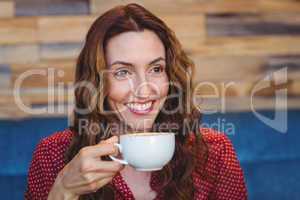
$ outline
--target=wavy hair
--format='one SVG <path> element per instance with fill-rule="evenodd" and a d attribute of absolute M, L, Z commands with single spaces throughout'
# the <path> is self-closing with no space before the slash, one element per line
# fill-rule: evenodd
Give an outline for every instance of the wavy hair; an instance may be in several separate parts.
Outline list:
<path fill-rule="evenodd" d="M 189 200 L 193 198 L 195 190 L 192 178 L 192 173 L 197 169 L 201 176 L 205 176 L 204 170 L 208 152 L 206 143 L 201 136 L 199 126 L 201 114 L 193 105 L 191 97 L 192 85 L 192 81 L 191 76 L 194 69 L 194 65 L 183 50 L 173 31 L 160 19 L 140 5 L 136 4 L 129 4 L 127 5 L 114 7 L 103 14 L 93 23 L 87 34 L 85 43 L 77 61 L 75 77 L 75 84 L 82 82 L 87 82 L 91 84 L 95 87 L 97 92 L 92 92 L 86 87 L 76 87 L 74 92 L 75 94 L 75 104 L 77 109 L 85 109 L 89 111 L 85 113 L 77 112 L 75 108 L 73 115 L 73 123 L 70 127 L 74 134 L 72 141 L 66 153 L 66 162 L 70 162 L 82 147 L 98 144 L 101 140 L 106 139 L 111 136 L 111 133 L 106 134 L 102 128 L 92 132 L 93 129 L 88 129 L 80 130 L 80 120 L 86 120 L 89 127 L 94 123 L 101 124 L 101 126 L 109 129 L 111 123 L 115 122 L 119 123 L 119 118 L 112 114 L 105 114 L 104 110 L 109 109 L 106 99 L 108 85 L 105 77 L 100 74 L 106 69 L 105 52 L 105 48 L 110 38 L 119 34 L 130 31 L 142 31 L 146 29 L 155 32 L 165 47 L 167 65 L 166 70 L 170 83 L 174 83 L 169 86 L 169 96 L 180 96 L 181 104 L 177 98 L 167 98 L 163 106 L 163 110 L 177 110 L 170 114 L 160 111 L 155 120 L 155 124 L 160 123 L 175 123 L 179 125 L 177 129 L 172 131 L 176 133 L 176 144 L 175 153 L 172 159 L 162 170 L 158 171 L 160 179 L 160 186 L 159 191 L 162 191 L 168 199 L 177 200 Z M 111 184 L 107 184 L 94 193 L 86 194 L 80 196 L 80 200 L 97 199 L 114 199 L 114 192 Z M 196 138 L 191 146 L 190 138 Z M 179 105 L 181 109 L 176 109 Z"/>

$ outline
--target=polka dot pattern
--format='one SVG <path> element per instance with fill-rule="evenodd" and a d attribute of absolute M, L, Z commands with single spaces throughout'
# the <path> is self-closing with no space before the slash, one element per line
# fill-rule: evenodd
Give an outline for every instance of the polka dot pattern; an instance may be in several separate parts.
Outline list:
<path fill-rule="evenodd" d="M 197 172 L 197 167 L 192 175 L 196 191 L 194 200 L 205 200 L 209 199 L 226 200 L 242 200 L 247 199 L 247 193 L 244 179 L 243 172 L 237 159 L 233 146 L 227 136 L 212 129 L 202 128 L 201 131 L 204 139 L 209 147 L 209 154 L 206 169 L 209 174 L 212 178 L 203 180 Z M 64 154 L 70 144 L 73 133 L 67 129 L 63 131 L 55 133 L 49 137 L 41 141 L 35 150 L 28 175 L 28 181 L 27 190 L 25 194 L 25 199 L 30 200 L 46 200 L 49 192 L 60 170 L 65 166 L 64 159 Z M 111 183 L 115 190 L 116 200 L 133 200 L 135 199 L 131 190 L 122 177 L 120 173 L 117 173 Z M 151 175 L 151 179 L 150 184 L 152 188 L 157 194 L 155 200 L 160 200 L 165 199 L 163 191 L 159 191 L 159 178 L 154 171 Z"/>

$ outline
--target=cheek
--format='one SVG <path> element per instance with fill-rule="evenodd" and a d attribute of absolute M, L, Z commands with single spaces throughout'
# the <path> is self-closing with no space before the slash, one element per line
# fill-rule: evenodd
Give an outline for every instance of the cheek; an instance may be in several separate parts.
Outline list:
<path fill-rule="evenodd" d="M 124 102 L 127 98 L 130 92 L 130 86 L 129 88 L 128 84 L 124 84 L 120 83 L 121 82 L 116 83 L 113 81 L 111 81 L 108 88 L 108 97 L 107 95 L 108 100 L 110 103 L 111 104 L 112 102 L 116 103 L 120 103 Z"/>
<path fill-rule="evenodd" d="M 167 77 L 163 78 L 165 79 L 156 80 L 156 88 L 158 88 L 159 96 L 162 98 L 167 96 L 168 95 L 169 87 L 169 81 Z"/>

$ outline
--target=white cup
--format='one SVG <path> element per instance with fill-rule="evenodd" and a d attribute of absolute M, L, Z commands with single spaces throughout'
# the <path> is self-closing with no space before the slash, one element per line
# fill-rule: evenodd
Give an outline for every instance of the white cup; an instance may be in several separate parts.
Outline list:
<path fill-rule="evenodd" d="M 175 134 L 170 132 L 149 132 L 145 133 L 138 133 L 122 135 L 121 134 L 119 144 L 115 143 L 123 157 L 123 160 L 117 158 L 113 156 L 110 156 L 111 159 L 118 162 L 126 165 L 130 165 L 139 171 L 153 171 L 162 169 L 172 158 L 175 150 Z"/>

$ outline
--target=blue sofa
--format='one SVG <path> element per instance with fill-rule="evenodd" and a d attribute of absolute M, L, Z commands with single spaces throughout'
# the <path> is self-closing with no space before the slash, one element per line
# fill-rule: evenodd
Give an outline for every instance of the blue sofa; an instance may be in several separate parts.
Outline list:
<path fill-rule="evenodd" d="M 234 124 L 235 130 L 235 134 L 228 135 L 234 146 L 244 171 L 249 197 L 249 199 L 292 200 L 300 199 L 300 175 L 299 171 L 300 167 L 300 134 L 298 130 L 298 125 L 300 117 L 300 110 L 288 110 L 288 132 L 284 134 L 278 132 L 259 121 L 251 112 L 243 112 L 220 114 L 204 115 L 203 122 L 208 125 L 212 125 L 221 120 L 226 123 L 230 123 Z M 43 138 L 58 130 L 63 130 L 67 125 L 67 118 L 33 118 L 29 119 L 15 121 L 11 120 L 0 120 L 0 156 L 1 160 L 0 175 L 0 185 L 1 199 L 10 200 L 16 200 L 23 199 L 23 195 L 26 187 L 26 181 L 28 169 L 34 149 L 38 142 Z M 265 110 L 260 113 L 264 115 L 271 116 L 273 112 Z"/>

